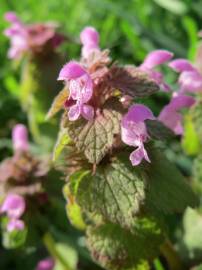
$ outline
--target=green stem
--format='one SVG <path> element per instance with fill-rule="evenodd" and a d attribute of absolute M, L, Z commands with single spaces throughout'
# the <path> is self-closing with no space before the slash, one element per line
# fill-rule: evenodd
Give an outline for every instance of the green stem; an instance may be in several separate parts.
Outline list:
<path fill-rule="evenodd" d="M 43 241 L 47 249 L 53 258 L 54 258 L 60 262 L 63 267 L 64 270 L 73 270 L 69 265 L 65 259 L 60 254 L 55 247 L 55 243 L 53 238 L 51 234 L 48 232 L 44 235 L 43 240 Z"/>
<path fill-rule="evenodd" d="M 161 247 L 161 251 L 162 253 L 166 259 L 169 265 L 169 269 L 174 270 L 185 270 L 185 268 L 179 256 L 173 247 L 172 243 L 168 240 L 166 240 L 164 244 Z"/>

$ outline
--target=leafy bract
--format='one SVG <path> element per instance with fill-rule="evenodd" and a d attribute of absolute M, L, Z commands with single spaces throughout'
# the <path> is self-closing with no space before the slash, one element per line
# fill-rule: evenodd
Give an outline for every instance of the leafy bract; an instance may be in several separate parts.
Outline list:
<path fill-rule="evenodd" d="M 148 96 L 158 91 L 159 90 L 159 86 L 145 73 L 139 69 L 133 66 L 129 66 L 123 67 L 112 66 L 107 75 L 109 76 L 108 82 L 108 86 L 112 87 L 112 88 L 120 90 L 124 95 L 129 95 L 133 97 L 137 97 L 139 98 Z"/>
<path fill-rule="evenodd" d="M 82 119 L 76 120 L 78 121 L 68 122 L 67 127 L 68 134 L 72 140 L 75 144 L 78 150 L 83 152 L 90 163 L 94 163 L 98 164 L 106 154 L 113 145 L 116 135 L 120 134 L 120 124 L 122 108 L 121 105 L 116 98 L 111 98 L 104 106 L 103 110 L 92 120 L 87 122 L 86 120 Z"/>

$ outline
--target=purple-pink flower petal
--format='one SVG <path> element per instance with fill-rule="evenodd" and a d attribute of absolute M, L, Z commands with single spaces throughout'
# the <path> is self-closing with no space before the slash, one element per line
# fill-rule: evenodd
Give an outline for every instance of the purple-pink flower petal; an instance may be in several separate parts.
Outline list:
<path fill-rule="evenodd" d="M 81 33 L 80 36 L 81 43 L 85 46 L 92 45 L 92 44 L 96 46 L 98 46 L 99 42 L 99 34 L 96 30 L 95 28 L 91 27 L 85 27 Z"/>
<path fill-rule="evenodd" d="M 202 75 L 201 75 L 196 71 L 184 71 L 186 72 L 182 72 L 179 78 L 179 83 L 181 87 L 181 91 L 184 92 L 201 92 L 202 90 Z"/>
<path fill-rule="evenodd" d="M 94 108 L 92 106 L 84 104 L 85 105 L 82 105 L 81 115 L 87 120 L 89 121 L 93 119 L 94 115 Z"/>
<path fill-rule="evenodd" d="M 70 61 L 70 62 L 65 65 L 64 65 L 59 74 L 58 80 L 67 80 L 76 79 L 82 76 L 82 75 L 86 74 L 86 71 L 84 69 L 78 62 L 74 61 Z"/>
<path fill-rule="evenodd" d="M 82 108 L 81 104 L 77 103 L 76 104 L 72 106 L 69 108 L 68 117 L 70 121 L 75 121 L 80 117 L 81 113 L 81 108 Z"/>
<path fill-rule="evenodd" d="M 148 119 L 152 119 L 151 120 L 155 119 L 155 118 L 152 112 L 149 108 L 142 104 L 135 104 L 130 107 L 128 112 L 124 118 L 125 119 L 127 119 L 127 121 L 140 122 L 144 121 Z"/>
<path fill-rule="evenodd" d="M 42 260 L 39 261 L 37 265 L 36 270 L 51 270 L 53 269 L 55 264 L 53 259 L 49 257 L 47 258 L 46 258 Z"/>
<path fill-rule="evenodd" d="M 20 21 L 15 12 L 13 12 L 9 11 L 11 12 L 6 12 L 4 15 L 4 19 L 9 22 L 13 23 L 17 23 L 20 22 Z"/>
<path fill-rule="evenodd" d="M 170 52 L 166 50 L 155 50 L 147 55 L 142 65 L 140 66 L 148 69 L 152 69 L 158 65 L 160 65 L 168 61 L 173 57 L 173 53 Z"/>
<path fill-rule="evenodd" d="M 151 162 L 148 156 L 147 152 L 142 144 L 141 146 L 140 146 L 130 154 L 130 160 L 133 166 L 136 166 L 140 164 L 143 159 L 145 159 L 147 162 Z"/>
<path fill-rule="evenodd" d="M 11 231 L 17 230 L 19 231 L 24 229 L 25 225 L 23 221 L 19 219 L 13 219 L 9 220 L 9 221 L 7 225 L 7 231 L 9 232 L 13 232 Z"/>
<path fill-rule="evenodd" d="M 182 95 L 177 96 L 173 97 L 169 104 L 164 107 L 160 113 L 160 114 L 158 118 L 164 125 L 171 129 L 177 135 L 182 135 L 183 133 L 182 117 L 179 111 L 184 108 L 188 108 L 192 106 L 195 102 L 195 100 L 193 97 Z"/>
<path fill-rule="evenodd" d="M 25 126 L 22 124 L 16 124 L 12 131 L 12 138 L 14 151 L 15 150 L 27 151 L 29 149 L 28 136 L 28 132 L 26 126 Z"/>
<path fill-rule="evenodd" d="M 17 219 L 20 217 L 21 217 L 25 210 L 25 201 L 23 197 L 19 195 L 10 193 L 7 196 L 3 202 L 2 207 L 1 205 L 0 212 L 2 213 L 6 213 L 10 218 Z"/>
<path fill-rule="evenodd" d="M 172 61 L 167 65 L 171 68 L 177 72 L 181 72 L 180 73 L 184 71 L 194 71 L 195 69 L 194 67 L 188 60 L 184 59 L 177 59 Z"/>
<path fill-rule="evenodd" d="M 155 118 L 151 110 L 145 106 L 141 104 L 136 104 L 132 106 L 129 109 L 128 113 L 123 117 L 121 127 L 121 137 L 123 142 L 128 145 L 133 146 L 138 148 L 136 149 L 131 153 L 130 158 L 131 161 L 133 166 L 137 165 L 144 159 L 150 162 L 147 152 L 144 147 L 144 142 L 146 142 L 149 136 L 148 135 L 146 126 L 144 121 L 148 119 L 152 119 L 151 120 L 155 119 Z"/>

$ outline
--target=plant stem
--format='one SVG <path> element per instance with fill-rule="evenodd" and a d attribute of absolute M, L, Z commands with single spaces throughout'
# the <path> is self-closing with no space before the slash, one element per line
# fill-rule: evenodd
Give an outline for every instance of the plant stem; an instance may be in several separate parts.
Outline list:
<path fill-rule="evenodd" d="M 172 270 L 185 270 L 185 268 L 179 256 L 173 247 L 172 243 L 168 240 L 166 240 L 164 244 L 161 247 L 161 251 L 164 256 L 166 259 L 169 265 L 169 269 Z"/>
<path fill-rule="evenodd" d="M 52 257 L 59 261 L 63 267 L 64 270 L 73 270 L 69 265 L 66 260 L 62 257 L 55 247 L 55 242 L 52 236 L 48 231 L 44 236 L 43 239 L 43 241 L 50 254 L 52 255 Z"/>

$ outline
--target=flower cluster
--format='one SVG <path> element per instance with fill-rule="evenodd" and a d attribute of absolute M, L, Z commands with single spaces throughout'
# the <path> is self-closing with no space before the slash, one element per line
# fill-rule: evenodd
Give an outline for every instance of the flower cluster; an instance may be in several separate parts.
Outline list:
<path fill-rule="evenodd" d="M 62 68 L 59 75 L 58 80 L 64 80 L 68 83 L 69 81 L 69 98 L 65 105 L 70 108 L 69 109 L 68 115 L 70 120 L 74 121 L 78 119 L 81 114 L 85 119 L 90 120 L 92 119 L 94 115 L 94 111 L 92 107 L 92 106 L 85 104 L 91 99 L 93 92 L 93 83 L 91 78 L 87 71 L 78 63 L 75 61 L 71 61 Z"/>
<path fill-rule="evenodd" d="M 26 128 L 23 124 L 17 124 L 12 131 L 12 136 L 14 156 L 3 161 L 0 165 L 0 185 L 1 195 L 0 202 L 1 200 L 0 213 L 2 214 L 6 214 L 8 218 L 7 230 L 10 232 L 14 230 L 24 230 L 24 223 L 21 218 L 25 211 L 26 205 L 26 198 L 35 195 L 44 193 L 42 186 L 42 181 L 46 175 L 48 171 L 48 166 L 47 162 L 37 160 L 33 157 L 29 151 L 28 132 Z"/>
<path fill-rule="evenodd" d="M 102 51 L 99 47 L 99 33 L 92 27 L 87 27 L 80 33 L 80 38 L 82 45 L 82 57 L 80 61 L 71 61 L 62 68 L 59 74 L 58 80 L 64 80 L 68 98 L 64 101 L 64 107 L 67 112 L 69 121 L 75 121 L 82 117 L 88 121 L 95 119 L 102 111 L 103 104 L 111 97 L 118 97 L 124 109 L 128 109 L 128 113 L 125 114 L 121 122 L 121 137 L 123 142 L 128 145 L 137 148 L 131 153 L 130 158 L 132 165 L 136 166 L 144 159 L 150 163 L 150 160 L 144 145 L 150 138 L 147 129 L 146 120 L 153 120 L 160 121 L 177 135 L 183 135 L 183 119 L 180 111 L 184 108 L 190 108 L 195 102 L 194 98 L 186 93 L 191 92 L 200 91 L 202 83 L 202 77 L 197 71 L 191 63 L 183 59 L 171 60 L 173 57 L 173 53 L 166 50 L 156 50 L 148 54 L 142 64 L 138 67 L 128 66 L 120 67 L 115 64 L 110 65 L 111 61 L 108 55 L 108 51 Z M 131 106 L 133 99 L 136 95 L 134 94 L 137 89 L 135 85 L 139 82 L 137 78 L 149 78 L 150 88 L 152 83 L 164 91 L 169 91 L 171 98 L 170 103 L 163 108 L 158 117 L 155 118 L 151 110 L 142 104 L 137 104 L 136 99 L 134 105 Z M 162 72 L 155 69 L 164 63 L 167 67 L 181 73 L 179 80 L 180 89 L 176 92 L 172 92 L 170 86 L 164 81 L 164 77 Z M 145 96 L 140 91 L 137 96 Z M 141 81 L 142 85 L 145 82 Z"/>
<path fill-rule="evenodd" d="M 8 57 L 14 59 L 18 59 L 22 57 L 26 53 L 30 51 L 34 53 L 40 53 L 44 47 L 54 49 L 60 45 L 64 40 L 64 36 L 56 32 L 57 25 L 50 23 L 40 23 L 28 25 L 24 24 L 17 16 L 14 12 L 9 12 L 4 15 L 6 20 L 11 23 L 11 26 L 5 30 L 4 34 L 10 39 L 11 45 L 10 49 L 8 53 Z"/>
<path fill-rule="evenodd" d="M 3 203 L 0 208 L 0 212 L 1 214 L 6 213 L 8 217 L 9 220 L 7 224 L 7 228 L 8 232 L 11 232 L 15 230 L 23 230 L 24 228 L 24 222 L 20 219 L 23 214 L 25 210 L 25 201 L 23 197 L 16 194 L 13 194 L 11 193 L 7 195 L 3 202 Z"/>

